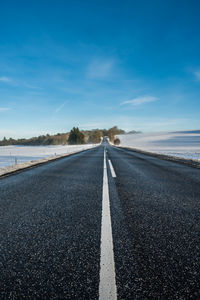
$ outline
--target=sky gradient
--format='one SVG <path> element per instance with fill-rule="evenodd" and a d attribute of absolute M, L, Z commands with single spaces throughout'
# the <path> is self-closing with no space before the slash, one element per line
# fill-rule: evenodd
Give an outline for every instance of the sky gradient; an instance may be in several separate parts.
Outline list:
<path fill-rule="evenodd" d="M 137 0 L 133 1 L 75 0 L 45 0 L 13 1 L 8 0 L 0 2 L 0 138 L 7 137 L 28 137 L 48 133 L 67 132 L 74 126 L 78 126 L 82 129 L 107 128 L 116 125 L 125 130 L 159 131 L 200 129 L 200 2 L 192 0 L 188 1 L 182 0 L 171 1 Z"/>

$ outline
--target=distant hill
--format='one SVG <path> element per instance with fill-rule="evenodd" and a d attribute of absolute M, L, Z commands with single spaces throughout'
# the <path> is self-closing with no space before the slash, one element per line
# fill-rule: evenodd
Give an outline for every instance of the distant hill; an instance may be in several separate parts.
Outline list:
<path fill-rule="evenodd" d="M 52 135 L 46 134 L 48 135 L 43 135 L 26 139 L 25 138 L 19 139 L 14 139 L 12 138 L 6 139 L 6 137 L 1 141 L 0 142 L 0 146 L 15 145 L 29 145 L 33 146 L 40 145 L 53 145 L 66 144 L 68 140 L 69 134 L 70 133 L 57 133 L 59 134 Z"/>
<path fill-rule="evenodd" d="M 30 138 L 26 139 L 25 138 L 19 139 L 8 138 L 8 140 L 5 136 L 4 139 L 0 141 L 0 146 L 17 145 L 28 145 L 32 146 L 45 145 L 57 145 L 68 144 L 68 141 L 70 132 L 65 132 L 67 133 L 58 133 L 54 135 L 52 135 L 48 134 Z M 101 139 L 101 137 L 105 136 L 109 136 L 110 140 L 112 141 L 114 140 L 114 136 L 118 134 L 124 134 L 125 132 L 124 130 L 120 129 L 116 126 L 113 127 L 109 129 L 100 129 L 84 130 L 80 131 L 84 134 L 84 142 L 85 144 L 92 143 L 99 143 Z"/>
<path fill-rule="evenodd" d="M 141 133 L 141 131 L 137 131 L 133 130 L 126 133 L 129 134 L 136 134 Z"/>

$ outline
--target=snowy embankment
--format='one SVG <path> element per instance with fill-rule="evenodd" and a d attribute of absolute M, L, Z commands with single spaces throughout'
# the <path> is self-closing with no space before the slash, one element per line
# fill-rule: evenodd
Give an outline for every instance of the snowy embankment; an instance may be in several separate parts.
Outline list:
<path fill-rule="evenodd" d="M 69 145 L 47 146 L 0 146 L 0 175 L 4 175 L 4 174 L 34 165 L 51 160 L 74 153 L 76 153 L 80 151 L 85 150 L 98 146 L 98 144 L 90 144 L 86 145 Z"/>
<path fill-rule="evenodd" d="M 200 130 L 194 130 L 196 131 L 164 132 L 146 133 L 136 134 L 132 134 L 118 135 L 121 142 L 119 146 L 129 147 L 144 151 L 150 152 L 176 157 L 195 160 L 200 161 Z"/>

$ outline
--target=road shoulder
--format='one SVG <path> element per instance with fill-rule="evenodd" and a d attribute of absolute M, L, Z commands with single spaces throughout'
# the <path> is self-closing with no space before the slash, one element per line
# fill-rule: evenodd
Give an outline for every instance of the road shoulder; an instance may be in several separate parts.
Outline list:
<path fill-rule="evenodd" d="M 154 157 L 164 160 L 170 161 L 182 164 L 199 169 L 200 169 L 200 162 L 196 160 L 190 159 L 181 158 L 181 157 L 172 156 L 161 154 L 156 153 L 142 150 L 135 148 L 131 147 L 117 146 L 112 146 L 119 149 L 122 149 L 127 150 L 138 153 L 143 154 Z"/>

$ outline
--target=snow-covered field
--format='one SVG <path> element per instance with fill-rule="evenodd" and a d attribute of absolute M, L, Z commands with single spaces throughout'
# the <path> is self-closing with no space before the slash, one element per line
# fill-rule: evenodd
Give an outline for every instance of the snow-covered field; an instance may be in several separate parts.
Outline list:
<path fill-rule="evenodd" d="M 17 164 L 21 164 L 25 162 L 36 160 L 41 160 L 39 159 L 55 156 L 57 155 L 68 154 L 91 148 L 97 145 L 89 144 L 87 145 L 64 145 L 52 146 L 1 146 L 0 149 L 0 168 L 13 165 L 17 163 Z"/>
<path fill-rule="evenodd" d="M 194 130 L 196 131 L 191 131 L 161 132 L 147 133 L 118 135 L 121 142 L 120 146 L 130 147 L 141 150 L 156 153 L 161 154 L 189 159 L 200 160 L 200 130 Z"/>

